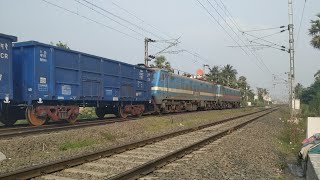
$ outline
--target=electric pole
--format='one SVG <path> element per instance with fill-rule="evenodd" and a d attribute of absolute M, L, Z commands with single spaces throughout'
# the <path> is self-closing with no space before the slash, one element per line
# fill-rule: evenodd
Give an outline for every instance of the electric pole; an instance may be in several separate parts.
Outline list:
<path fill-rule="evenodd" d="M 289 93 L 290 91 L 289 105 L 290 109 L 291 119 L 294 119 L 295 115 L 294 113 L 295 105 L 295 100 L 294 83 L 295 79 L 294 62 L 294 44 L 293 25 L 293 4 L 292 0 L 288 0 L 288 7 L 289 23 L 288 27 L 289 31 L 289 44 L 290 62 L 290 73 L 289 71 L 290 77 L 290 88 Z"/>
<path fill-rule="evenodd" d="M 145 44 L 145 51 L 144 55 L 145 63 L 144 62 L 145 66 L 149 67 L 148 66 L 148 61 L 150 61 L 148 53 L 148 43 L 150 42 L 154 42 L 156 41 L 149 38 L 145 38 L 144 42 Z"/>

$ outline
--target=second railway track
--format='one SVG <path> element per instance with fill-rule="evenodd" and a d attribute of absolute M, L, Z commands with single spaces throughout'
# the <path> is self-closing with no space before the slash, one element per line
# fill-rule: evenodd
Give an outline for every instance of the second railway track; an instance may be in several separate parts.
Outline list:
<path fill-rule="evenodd" d="M 23 169 L 9 173 L 0 175 L 0 179 L 23 179 L 41 176 L 40 179 L 116 179 L 134 179 L 151 172 L 160 167 L 201 147 L 214 140 L 226 135 L 234 130 L 242 127 L 249 123 L 276 110 L 274 109 L 269 109 L 222 120 L 193 128 L 187 129 L 140 141 L 100 151 L 66 159 Z"/>
<path fill-rule="evenodd" d="M 84 119 L 80 121 L 75 124 L 63 123 L 56 124 L 54 123 L 46 125 L 40 126 L 31 126 L 13 127 L 9 127 L 5 128 L 5 127 L 0 128 L 0 139 L 17 137 L 18 136 L 23 136 L 41 133 L 46 133 L 65 130 L 72 129 L 82 128 L 87 127 L 103 125 L 126 121 L 130 120 L 134 120 L 138 118 L 133 117 L 129 117 L 125 119 L 121 118 L 110 117 L 112 118 L 108 118 L 99 120 L 97 118 L 91 119 Z M 182 114 L 184 113 L 179 113 L 177 114 L 165 114 L 161 116 L 170 116 Z M 183 112 L 186 113 L 196 113 L 194 112 Z M 147 116 L 152 114 L 148 114 L 144 116 Z"/>

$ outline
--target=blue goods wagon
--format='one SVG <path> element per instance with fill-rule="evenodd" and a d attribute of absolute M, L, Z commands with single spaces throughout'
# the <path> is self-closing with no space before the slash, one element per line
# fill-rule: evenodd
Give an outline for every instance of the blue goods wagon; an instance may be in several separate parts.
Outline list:
<path fill-rule="evenodd" d="M 12 67 L 12 42 L 13 42 L 17 41 L 17 37 L 3 34 L 0 34 L 0 121 L 6 125 L 12 125 L 10 121 L 9 122 L 9 117 L 8 108 L 13 99 L 13 88 Z"/>
<path fill-rule="evenodd" d="M 125 117 L 129 114 L 140 116 L 151 102 L 151 70 L 141 67 L 76 51 L 61 48 L 33 41 L 27 42 L 15 43 L 13 49 L 13 59 L 16 85 L 14 88 L 14 94 L 19 101 L 28 104 L 26 112 L 26 117 L 30 124 L 35 125 L 42 125 L 49 119 L 55 121 L 66 120 L 74 124 L 79 113 L 79 106 L 96 107 L 96 115 L 101 118 L 106 114 L 115 114 L 121 117 Z"/>
<path fill-rule="evenodd" d="M 220 96 L 223 96 L 219 92 L 220 85 L 215 84 L 191 78 L 184 76 L 177 75 L 170 72 L 164 70 L 156 69 L 153 74 L 152 89 L 152 94 L 156 107 L 157 111 L 166 112 L 194 111 L 199 109 L 204 110 L 216 109 L 220 108 L 222 102 L 220 102 Z"/>

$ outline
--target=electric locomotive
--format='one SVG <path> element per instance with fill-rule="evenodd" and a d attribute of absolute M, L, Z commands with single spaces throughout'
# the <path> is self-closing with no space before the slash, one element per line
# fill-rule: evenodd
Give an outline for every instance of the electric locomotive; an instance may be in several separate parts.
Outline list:
<path fill-rule="evenodd" d="M 165 70 L 161 69 L 155 69 L 153 74 L 153 78 L 151 91 L 155 106 L 156 111 L 165 113 L 185 111 L 208 110 L 215 109 L 236 108 L 240 107 L 241 94 L 239 90 L 224 86 L 200 80 L 174 74 Z"/>

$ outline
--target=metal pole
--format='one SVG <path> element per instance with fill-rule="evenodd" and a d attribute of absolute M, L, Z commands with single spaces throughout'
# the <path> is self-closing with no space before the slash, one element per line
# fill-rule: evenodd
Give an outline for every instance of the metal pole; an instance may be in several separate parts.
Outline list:
<path fill-rule="evenodd" d="M 145 66 L 148 66 L 148 38 L 145 38 L 144 42 L 145 46 L 145 51 L 144 56 L 145 64 L 144 62 Z"/>
<path fill-rule="evenodd" d="M 289 44 L 290 62 L 290 99 L 291 115 L 292 120 L 295 116 L 294 112 L 295 106 L 295 100 L 294 83 L 295 79 L 294 62 L 294 44 L 293 25 L 293 4 L 292 0 L 288 0 L 288 7 L 289 23 L 288 27 L 289 31 Z"/>

